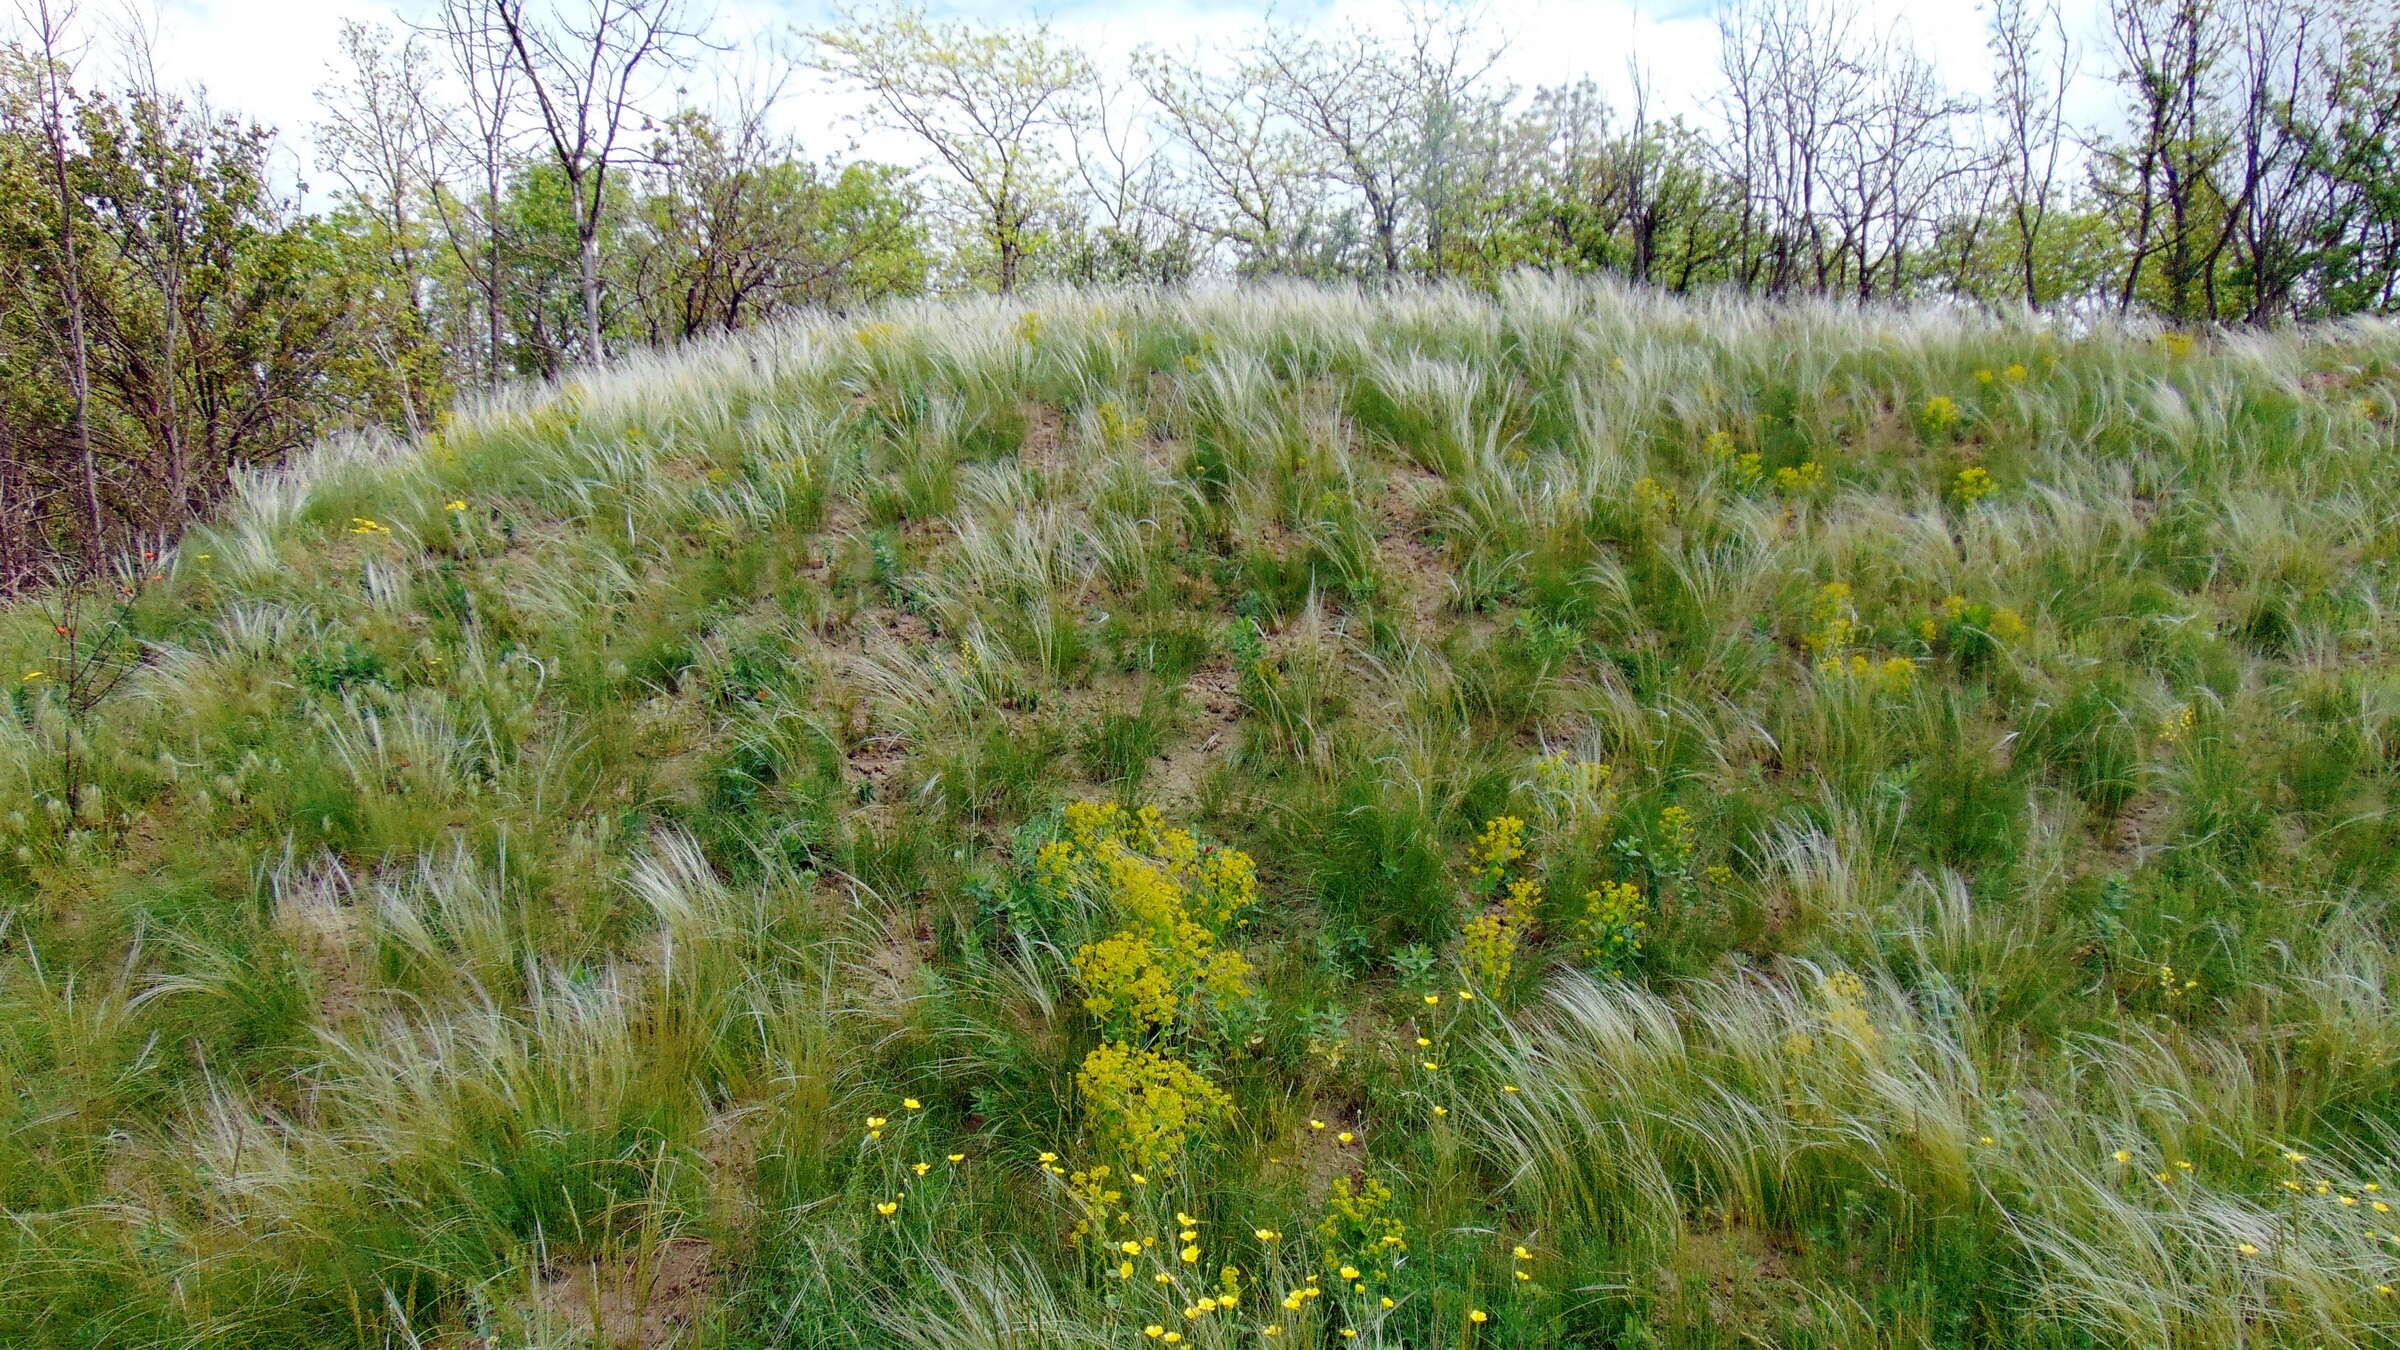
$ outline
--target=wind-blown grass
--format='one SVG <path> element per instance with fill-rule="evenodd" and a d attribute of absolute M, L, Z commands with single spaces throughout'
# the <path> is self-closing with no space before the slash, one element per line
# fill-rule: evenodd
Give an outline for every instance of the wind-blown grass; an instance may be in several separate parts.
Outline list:
<path fill-rule="evenodd" d="M 1026 1346 L 1180 1344 L 2373 1347 L 2400 1335 L 2400 960 L 2392 921 L 2400 674 L 2389 649 L 2400 334 L 2376 324 L 2244 337 L 1650 295 L 1524 278 L 1491 293 L 1271 290 L 918 304 L 665 354 L 495 400 L 421 445 L 349 442 L 243 485 L 229 512 L 127 583 L 143 669 L 85 716 L 56 689 L 52 621 L 35 605 L 0 613 L 0 1113 L 0 1340 L 86 1346 Z M 1180 853 L 1256 860 L 1257 902 L 1201 924 L 1144 877 L 1186 878 Z M 1130 1024 L 1095 984 L 1155 969 L 1168 1010 Z M 1112 855 L 1072 802 L 1162 807 Z M 1181 1097 L 1114 1098 L 1092 1066 L 1151 1071 Z M 1134 1157 L 1121 1141 L 1185 1108 L 1167 1157 Z M 1104 860 L 1061 880 L 1073 840 Z"/>

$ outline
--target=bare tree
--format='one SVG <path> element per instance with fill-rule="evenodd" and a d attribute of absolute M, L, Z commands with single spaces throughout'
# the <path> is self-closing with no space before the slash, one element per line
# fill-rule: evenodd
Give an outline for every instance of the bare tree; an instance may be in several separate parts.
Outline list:
<path fill-rule="evenodd" d="M 1255 43 L 1252 56 L 1270 76 L 1265 86 L 1268 105 L 1300 130 L 1314 147 L 1319 173 L 1355 194 L 1366 212 L 1381 272 L 1396 278 L 1403 265 L 1402 228 L 1408 161 L 1412 145 L 1412 92 L 1405 71 L 1373 38 L 1354 30 L 1329 39 L 1310 38 L 1295 30 L 1270 29 Z"/>
<path fill-rule="evenodd" d="M 1019 285 L 1040 213 L 1055 201 L 1063 178 L 1059 142 L 1084 124 L 1089 112 L 1083 98 L 1093 82 L 1090 64 L 1081 52 L 1055 38 L 1045 23 L 1011 32 L 929 21 L 921 8 L 900 7 L 872 13 L 846 12 L 839 28 L 809 34 L 816 46 L 813 67 L 873 96 L 882 125 L 917 136 L 949 171 L 964 214 L 993 255 L 996 287 L 1005 294 Z"/>
<path fill-rule="evenodd" d="M 353 21 L 342 25 L 340 47 L 349 65 L 348 77 L 320 88 L 317 99 L 326 116 L 316 127 L 320 165 L 341 180 L 353 204 L 365 213 L 386 259 L 395 330 L 362 334 L 391 372 L 404 419 L 411 432 L 420 432 L 430 423 L 418 369 L 433 329 L 425 310 L 424 264 L 418 246 L 421 196 L 433 187 L 432 125 L 428 116 L 429 57 L 414 35 L 396 42 L 388 31 Z"/>
<path fill-rule="evenodd" d="M 2055 198 L 2058 173 L 2067 141 L 2063 100 L 2074 73 L 2074 54 L 2058 0 L 1992 0 L 1987 42 L 1995 64 L 1996 87 L 1992 106 L 2000 127 L 1994 161 L 2001 191 L 2005 192 L 2021 298 L 2030 309 L 2043 305 L 2038 262 L 2041 241 Z"/>
<path fill-rule="evenodd" d="M 2155 260 L 2165 289 L 2163 311 L 2177 319 L 2200 317 L 2194 298 L 2203 206 L 2225 141 L 2212 124 L 2210 74 L 2218 57 L 2214 41 L 2217 0 L 2112 0 L 2109 20 L 2119 61 L 2118 80 L 2132 90 L 2133 136 L 2125 145 L 2101 148 L 2099 190 L 2126 216 L 2129 251 L 2117 298 L 2119 311 L 2131 309 L 2140 280 Z"/>
<path fill-rule="evenodd" d="M 1147 48 L 1135 55 L 1134 75 L 1182 152 L 1178 175 L 1160 180 L 1156 206 L 1176 221 L 1223 244 L 1235 245 L 1255 260 L 1278 260 L 1307 213 L 1305 177 L 1306 146 L 1266 100 L 1266 71 L 1252 63 L 1212 76 L 1200 53 L 1174 57 Z"/>
<path fill-rule="evenodd" d="M 688 22 L 683 0 L 581 0 L 574 12 L 545 18 L 531 12 L 531 0 L 491 0 L 490 15 L 497 19 L 509 53 L 538 112 L 541 128 L 566 184 L 574 212 L 585 337 L 589 360 L 605 361 L 600 235 L 606 211 L 608 179 L 621 160 L 620 144 L 655 73 L 682 61 L 684 46 L 699 36 Z"/>
<path fill-rule="evenodd" d="M 456 117 L 447 110 L 418 109 L 419 120 L 435 131 L 433 181 L 425 186 L 443 225 L 443 235 L 463 271 L 478 289 L 483 308 L 486 388 L 497 391 L 504 370 L 503 235 L 499 211 L 512 154 L 512 136 L 521 88 L 494 9 L 499 0 L 441 0 L 439 10 L 421 31 L 431 34 L 447 55 L 450 71 L 464 101 Z M 463 205 L 443 188 L 450 168 L 467 165 L 481 193 L 478 205 Z M 467 227 L 472 224 L 481 244 L 479 263 Z M 456 128 L 445 137 L 442 127 Z"/>
<path fill-rule="evenodd" d="M 65 46 L 77 12 L 72 4 L 53 5 L 51 0 L 19 0 L 19 18 L 31 29 L 39 59 L 39 117 L 56 206 L 56 237 L 61 269 L 59 282 L 68 334 L 69 382 L 72 403 L 71 429 L 86 519 L 82 552 L 86 571 L 98 570 L 105 533 L 99 474 L 90 418 L 91 386 L 87 312 L 76 222 L 80 206 L 69 179 L 66 122 L 68 57 Z"/>

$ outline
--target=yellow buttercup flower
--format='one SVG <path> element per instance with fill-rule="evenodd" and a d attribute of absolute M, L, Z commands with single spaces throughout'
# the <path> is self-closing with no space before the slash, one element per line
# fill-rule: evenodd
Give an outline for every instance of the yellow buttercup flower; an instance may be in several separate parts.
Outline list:
<path fill-rule="evenodd" d="M 1488 1321 L 1488 1315 L 1483 1309 L 1472 1309 L 1468 1314 L 1470 1322 L 1481 1324 Z"/>

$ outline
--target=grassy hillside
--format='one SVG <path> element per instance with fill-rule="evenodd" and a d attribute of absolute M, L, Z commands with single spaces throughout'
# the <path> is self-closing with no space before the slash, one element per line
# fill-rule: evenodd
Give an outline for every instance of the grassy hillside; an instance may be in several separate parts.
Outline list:
<path fill-rule="evenodd" d="M 1530 281 L 1491 296 L 1280 291 L 921 307 L 631 364 L 468 417 L 426 446 L 333 448 L 154 562 L 129 563 L 118 597 L 141 665 L 85 713 L 78 698 L 111 663 L 109 610 L 86 610 L 72 661 L 39 605 L 0 612 L 13 712 L 0 728 L 0 1343 L 84 1347 L 916 1346 L 2372 1347 L 2400 1336 L 2400 958 L 2394 951 L 2400 623 L 2384 597 L 2400 532 L 2400 334 L 2382 327 L 2239 339 L 1671 301 Z"/>

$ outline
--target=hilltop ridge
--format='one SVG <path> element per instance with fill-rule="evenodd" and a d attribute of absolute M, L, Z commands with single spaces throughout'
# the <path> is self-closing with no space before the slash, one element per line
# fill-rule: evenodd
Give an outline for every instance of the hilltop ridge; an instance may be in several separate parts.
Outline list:
<path fill-rule="evenodd" d="M 13 714 L 0 720 L 0 1341 L 88 1346 L 937 1346 L 1190 1344 L 2372 1347 L 2400 1332 L 2400 1026 L 2393 906 L 2400 685 L 2387 587 L 2400 517 L 2400 332 L 2374 321 L 2246 336 L 1661 295 L 1524 275 L 1492 290 L 1105 292 L 893 306 L 625 360 L 474 408 L 422 443 L 352 440 L 244 484 L 223 513 L 63 617 L 41 597 L 0 611 Z"/>

